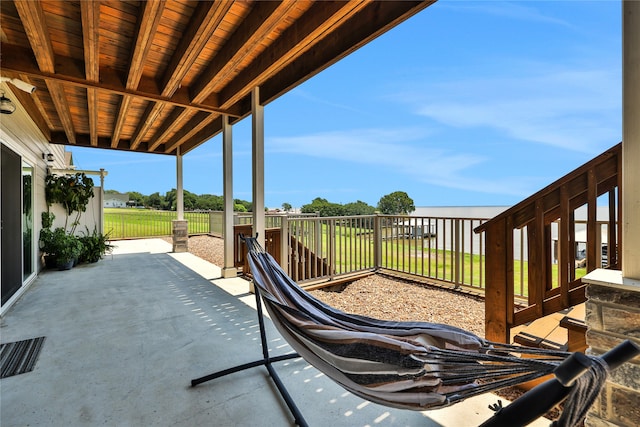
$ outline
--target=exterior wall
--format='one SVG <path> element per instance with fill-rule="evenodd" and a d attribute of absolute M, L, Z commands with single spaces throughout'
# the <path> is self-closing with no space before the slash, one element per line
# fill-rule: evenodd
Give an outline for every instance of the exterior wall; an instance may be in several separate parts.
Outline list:
<path fill-rule="evenodd" d="M 47 168 L 64 167 L 64 146 L 50 145 L 33 122 L 28 116 L 20 104 L 18 103 L 10 85 L 2 83 L 0 87 L 5 91 L 5 95 L 13 101 L 16 106 L 16 111 L 10 115 L 3 115 L 0 119 L 0 139 L 4 145 L 20 156 L 24 162 L 33 167 L 33 221 L 32 244 L 36 273 L 24 280 L 22 286 L 0 309 L 1 315 L 14 303 L 33 281 L 41 268 L 39 261 L 38 237 L 40 233 L 41 225 L 40 213 L 47 209 L 44 193 L 44 182 L 47 172 Z M 50 153 L 54 156 L 53 162 L 47 162 L 43 157 Z M 14 248 L 20 252 L 23 248 Z"/>
<path fill-rule="evenodd" d="M 33 227 L 31 247 L 33 248 L 32 258 L 35 266 L 35 273 L 23 280 L 22 286 L 0 309 L 0 315 L 4 314 L 11 306 L 28 288 L 33 282 L 42 268 L 38 240 L 42 225 L 41 220 L 41 213 L 48 210 L 45 198 L 45 178 L 49 169 L 63 169 L 67 167 L 65 159 L 65 147 L 61 145 L 51 145 L 26 113 L 22 106 L 17 101 L 11 84 L 0 83 L 0 89 L 4 90 L 6 96 L 13 101 L 16 106 L 16 111 L 10 115 L 1 115 L 0 120 L 0 141 L 11 150 L 17 154 L 33 168 L 33 189 L 32 193 L 33 201 Z M 101 192 L 99 179 L 96 183 L 94 179 L 96 186 L 94 191 L 96 195 L 87 208 L 87 212 L 83 213 L 80 224 L 76 231 L 84 231 L 85 223 L 92 232 L 95 223 L 101 231 Z M 64 226 L 65 213 L 61 208 L 52 207 L 57 218 L 54 226 Z M 52 163 L 46 160 L 47 154 L 53 154 L 53 159 Z M 22 251 L 21 247 L 11 250 Z M 21 203 L 20 199 L 17 203 Z"/>
<path fill-rule="evenodd" d="M 75 235 L 79 236 L 86 232 L 87 228 L 91 233 L 95 227 L 100 232 L 102 232 L 102 209 L 100 196 L 102 189 L 97 185 L 101 182 L 94 176 L 90 176 L 94 181 L 94 189 L 93 187 L 94 196 L 89 202 L 86 211 L 82 213 L 79 219 L 79 223 L 76 228 Z M 61 227 L 65 228 L 66 213 L 61 205 L 55 204 L 50 207 L 50 212 L 54 213 L 56 217 L 53 224 L 52 228 Z M 75 218 L 75 213 L 67 220 L 67 229 L 70 229 L 71 223 Z M 39 211 L 37 221 L 40 222 Z M 46 203 L 45 208 L 46 211 Z"/>
<path fill-rule="evenodd" d="M 632 340 L 640 345 L 640 282 L 633 282 L 622 278 L 621 272 L 612 270 L 596 270 L 583 278 L 583 281 L 589 284 L 587 289 L 588 299 L 586 306 L 586 321 L 588 326 L 587 339 L 590 354 L 601 355 L 626 339 Z M 586 427 L 604 427 L 640 425 L 640 367 L 640 357 L 636 357 L 633 361 L 626 363 L 611 373 L 605 387 L 588 415 L 585 423 Z"/>

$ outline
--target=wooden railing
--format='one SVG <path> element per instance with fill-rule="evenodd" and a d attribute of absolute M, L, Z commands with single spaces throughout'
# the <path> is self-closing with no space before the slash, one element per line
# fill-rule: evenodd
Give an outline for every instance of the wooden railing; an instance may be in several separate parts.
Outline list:
<path fill-rule="evenodd" d="M 485 232 L 485 265 L 486 277 L 485 300 L 485 338 L 495 341 L 510 342 L 510 328 L 526 323 L 585 301 L 585 288 L 576 274 L 576 210 L 585 206 L 587 210 L 586 235 L 586 272 L 602 267 L 605 255 L 607 268 L 616 268 L 620 264 L 621 230 L 621 209 L 620 192 L 622 180 L 621 167 L 621 143 L 604 153 L 487 222 L 475 228 L 476 233 Z M 514 235 L 524 232 L 528 262 L 527 298 L 521 305 L 514 295 L 515 264 L 514 259 Z M 597 204 L 609 206 L 603 227 L 597 217 Z M 552 239 L 552 231 L 557 231 L 557 240 Z M 606 246 L 603 245 L 603 229 L 606 237 Z M 558 266 L 552 266 L 556 258 Z"/>

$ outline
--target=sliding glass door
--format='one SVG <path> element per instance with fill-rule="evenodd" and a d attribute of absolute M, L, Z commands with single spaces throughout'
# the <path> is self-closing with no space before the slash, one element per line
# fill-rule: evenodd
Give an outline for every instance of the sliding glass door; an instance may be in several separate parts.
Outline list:
<path fill-rule="evenodd" d="M 0 193 L 1 201 L 1 269 L 1 304 L 4 305 L 36 271 L 35 252 L 33 183 L 34 173 L 34 167 L 5 145 L 1 143 L 1 189 Z"/>

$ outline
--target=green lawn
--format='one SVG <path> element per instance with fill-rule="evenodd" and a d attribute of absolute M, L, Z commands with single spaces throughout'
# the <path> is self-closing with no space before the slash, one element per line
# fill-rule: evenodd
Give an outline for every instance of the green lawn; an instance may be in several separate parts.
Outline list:
<path fill-rule="evenodd" d="M 104 208 L 104 230 L 109 233 L 110 238 L 115 239 L 162 236 L 168 236 L 172 234 L 172 221 L 177 219 L 177 213 L 175 212 L 128 208 Z M 202 213 L 186 212 L 184 218 L 188 220 L 189 234 L 204 233 L 209 232 L 209 213 Z"/>

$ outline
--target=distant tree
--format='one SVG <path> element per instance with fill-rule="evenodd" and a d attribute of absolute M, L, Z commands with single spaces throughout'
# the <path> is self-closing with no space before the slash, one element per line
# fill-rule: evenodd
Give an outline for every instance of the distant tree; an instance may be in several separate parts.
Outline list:
<path fill-rule="evenodd" d="M 162 207 L 163 210 L 176 210 L 176 208 L 177 190 L 175 188 L 165 193 L 164 200 Z"/>
<path fill-rule="evenodd" d="M 197 195 L 186 190 L 184 190 L 183 193 L 183 205 L 185 210 L 193 210 L 197 209 L 197 200 L 198 196 Z M 177 209 L 177 205 L 173 208 Z"/>
<path fill-rule="evenodd" d="M 398 214 L 407 214 L 414 211 L 415 209 L 414 201 L 410 198 L 406 192 L 401 191 L 397 191 L 382 197 L 378 203 L 378 209 L 381 213 L 393 215 Z"/>
<path fill-rule="evenodd" d="M 145 197 L 142 193 L 133 191 L 129 191 L 131 192 L 128 192 L 129 198 L 130 201 L 134 201 L 137 205 L 141 205 L 145 204 L 143 202 Z"/>
<path fill-rule="evenodd" d="M 107 194 L 120 194 L 120 192 L 116 190 L 110 189 L 104 190 L 104 193 Z"/>
<path fill-rule="evenodd" d="M 205 210 L 222 211 L 224 206 L 224 201 L 222 196 L 218 196 L 209 194 L 203 194 L 198 197 L 197 202 L 197 209 Z"/>
<path fill-rule="evenodd" d="M 375 207 L 371 206 L 364 202 L 358 200 L 358 201 L 345 204 L 343 207 L 344 211 L 344 215 L 350 216 L 359 215 L 371 215 L 375 213 Z"/>
<path fill-rule="evenodd" d="M 252 212 L 253 207 L 251 202 L 239 199 L 234 199 L 234 204 L 239 204 L 244 206 L 246 210 L 245 212 Z"/>
<path fill-rule="evenodd" d="M 300 208 L 302 213 L 314 213 L 318 212 L 320 216 L 324 217 L 331 216 L 340 216 L 344 215 L 344 207 L 339 204 L 330 202 L 323 198 L 318 197 L 313 200 L 310 204 L 304 205 Z"/>
<path fill-rule="evenodd" d="M 162 209 L 165 203 L 165 198 L 158 193 L 160 192 L 155 192 L 148 196 L 144 202 L 146 206 L 151 207 L 157 209 Z"/>
<path fill-rule="evenodd" d="M 292 205 L 286 202 L 282 204 L 282 209 L 286 212 L 287 212 L 291 211 L 292 207 Z"/>
<path fill-rule="evenodd" d="M 234 204 L 234 211 L 237 212 L 247 212 L 245 205 L 239 203 L 235 203 L 237 204 Z"/>

